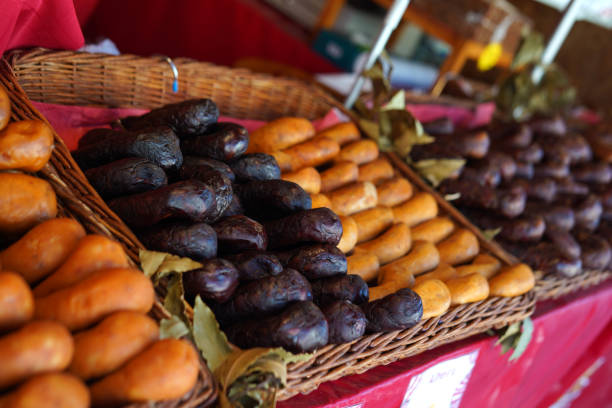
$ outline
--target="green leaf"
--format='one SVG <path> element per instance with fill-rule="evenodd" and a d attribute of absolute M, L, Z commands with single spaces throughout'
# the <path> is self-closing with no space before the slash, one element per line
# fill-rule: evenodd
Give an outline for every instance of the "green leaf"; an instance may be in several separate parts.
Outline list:
<path fill-rule="evenodd" d="M 186 321 L 184 314 L 185 309 L 184 302 L 184 290 L 181 277 L 179 274 L 175 274 L 170 277 L 166 289 L 167 290 L 166 295 L 164 299 L 164 308 L 171 314 L 180 318 L 184 321 Z"/>
<path fill-rule="evenodd" d="M 147 276 L 151 277 L 157 281 L 162 278 L 173 273 L 180 273 L 200 268 L 203 266 L 201 263 L 194 261 L 189 258 L 176 256 L 171 254 L 153 251 L 144 250 L 140 249 L 139 254 L 142 269 Z"/>
<path fill-rule="evenodd" d="M 389 101 L 389 102 L 384 105 L 381 109 L 381 111 L 392 110 L 405 110 L 406 105 L 405 101 L 406 101 L 405 91 L 403 89 L 396 92 Z"/>
<path fill-rule="evenodd" d="M 513 348 L 514 346 L 515 338 L 518 336 L 511 336 L 506 339 L 502 342 L 501 343 L 501 354 L 506 354 L 509 350 Z"/>
<path fill-rule="evenodd" d="M 160 339 L 171 338 L 181 338 L 190 334 L 190 330 L 187 324 L 177 316 L 173 315 L 170 319 L 162 319 L 160 322 Z"/>
<path fill-rule="evenodd" d="M 379 131 L 379 125 L 375 122 L 370 120 L 364 119 L 359 119 L 359 123 L 360 127 L 366 135 L 367 136 L 372 139 L 376 141 L 378 140 L 380 136 Z"/>
<path fill-rule="evenodd" d="M 233 346 L 230 344 L 225 335 L 221 330 L 218 323 L 209 307 L 204 303 L 198 294 L 195 300 L 193 322 L 193 335 L 196 345 L 201 352 L 209 367 L 213 372 L 217 369 L 234 350 Z"/>
<path fill-rule="evenodd" d="M 415 162 L 413 165 L 419 173 L 435 187 L 436 187 L 445 179 L 458 176 L 466 161 L 463 159 L 426 159 Z"/>
<path fill-rule="evenodd" d="M 492 240 L 501 232 L 502 228 L 503 227 L 497 227 L 499 228 L 491 229 L 487 229 L 482 231 L 484 238 L 490 241 Z"/>
<path fill-rule="evenodd" d="M 514 353 L 510 356 L 509 361 L 513 361 L 518 359 L 524 352 L 528 346 L 532 338 L 534 328 L 532 320 L 528 316 L 523 322 L 522 327 L 522 331 L 514 349 Z"/>
<path fill-rule="evenodd" d="M 164 253 L 139 249 L 139 257 L 142 270 L 145 275 L 150 278 L 153 276 L 168 254 Z"/>
<path fill-rule="evenodd" d="M 503 335 L 501 336 L 500 337 L 496 343 L 496 344 L 500 344 L 507 339 L 516 334 L 520 332 L 520 322 L 515 322 L 507 327 L 507 328 Z"/>

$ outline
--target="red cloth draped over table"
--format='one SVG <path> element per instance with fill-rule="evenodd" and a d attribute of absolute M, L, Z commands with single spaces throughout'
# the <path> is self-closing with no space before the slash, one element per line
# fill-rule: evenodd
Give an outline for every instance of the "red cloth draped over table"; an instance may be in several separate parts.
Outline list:
<path fill-rule="evenodd" d="M 430 382 L 430 389 L 436 390 L 424 396 L 432 403 L 437 400 L 451 382 L 447 379 L 436 382 L 435 377 L 427 374 L 444 364 L 477 354 L 477 359 L 472 371 L 462 380 L 468 384 L 457 382 L 451 405 L 440 404 L 435 406 L 470 408 L 475 407 L 516 408 L 534 407 L 543 408 L 548 407 L 560 398 L 577 378 L 597 361 L 604 362 L 592 376 L 591 388 L 585 388 L 573 406 L 583 408 L 608 405 L 588 405 L 595 401 L 612 401 L 612 383 L 607 375 L 612 369 L 612 317 L 609 312 L 612 301 L 612 281 L 608 284 L 579 295 L 538 304 L 535 317 L 533 338 L 524 354 L 516 362 L 508 362 L 509 353 L 501 355 L 500 346 L 495 345 L 496 339 L 483 335 L 438 348 L 410 358 L 369 370 L 363 374 L 345 377 L 335 381 L 322 384 L 317 390 L 307 395 L 300 395 L 278 404 L 278 408 L 324 407 L 329 408 L 351 408 L 414 407 L 404 397 L 410 385 L 415 386 L 411 394 L 415 399 L 426 376 Z M 435 373 L 439 377 L 465 369 L 467 359 L 462 366 L 439 370 Z"/>
<path fill-rule="evenodd" d="M 82 33 L 75 12 L 73 0 L 0 0 L 0 54 L 10 49 L 37 46 L 60 49 L 79 49 L 84 42 Z"/>

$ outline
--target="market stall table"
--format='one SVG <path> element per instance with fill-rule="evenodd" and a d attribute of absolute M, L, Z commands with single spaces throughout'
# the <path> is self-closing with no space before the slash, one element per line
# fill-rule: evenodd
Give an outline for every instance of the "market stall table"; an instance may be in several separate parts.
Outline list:
<path fill-rule="evenodd" d="M 417 407 L 424 397 L 429 404 L 440 403 L 434 406 L 462 407 L 493 406 L 501 408 L 528 407 L 547 407 L 561 397 L 574 380 L 599 358 L 610 354 L 612 316 L 609 312 L 609 305 L 612 300 L 612 281 L 604 285 L 557 300 L 539 303 L 534 318 L 534 331 L 532 339 L 525 353 L 516 362 L 507 362 L 511 352 L 501 356 L 501 347 L 495 343 L 497 338 L 480 335 L 384 366 L 322 385 L 315 391 L 307 395 L 300 395 L 278 404 L 278 408 L 323 407 L 330 408 Z M 605 397 L 612 398 L 612 388 L 608 381 L 600 380 L 596 394 L 601 400 Z M 609 361 L 598 370 L 605 373 L 610 367 Z M 590 360 L 582 357 L 591 352 Z M 584 401 L 591 401 L 585 394 Z M 593 406 L 585 402 L 582 406 Z M 594 379 L 599 378 L 595 372 Z"/>

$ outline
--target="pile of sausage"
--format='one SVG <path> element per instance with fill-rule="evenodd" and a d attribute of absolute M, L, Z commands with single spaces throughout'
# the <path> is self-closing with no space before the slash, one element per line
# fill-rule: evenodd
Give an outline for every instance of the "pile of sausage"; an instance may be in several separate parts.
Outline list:
<path fill-rule="evenodd" d="M 289 120 L 273 135 L 251 138 L 242 126 L 232 123 L 218 123 L 218 108 L 209 99 L 198 99 L 165 106 L 142 116 L 123 119 L 121 130 L 97 129 L 85 134 L 73 155 L 92 184 L 107 201 L 110 207 L 133 229 L 147 248 L 189 257 L 202 263 L 202 268 L 183 273 L 182 278 L 186 299 L 191 302 L 199 295 L 212 309 L 230 340 L 240 347 L 280 346 L 295 352 L 311 351 L 329 343 L 341 343 L 356 339 L 367 331 L 390 331 L 411 327 L 422 318 L 422 301 L 411 289 L 396 292 L 369 303 L 368 287 L 360 276 L 347 274 L 347 259 L 338 247 L 343 230 L 340 218 L 328 208 L 313 208 L 311 196 L 298 184 L 280 178 L 281 168 L 273 155 L 253 151 L 264 143 L 274 144 L 276 151 L 296 144 L 315 134 L 310 122 L 301 119 Z M 295 162 L 300 154 L 284 153 Z"/>
<path fill-rule="evenodd" d="M 575 276 L 586 270 L 606 270 L 612 260 L 612 168 L 591 145 L 592 141 L 602 143 L 602 135 L 591 135 L 589 129 L 579 129 L 589 137 L 584 137 L 573 127 L 560 117 L 536 118 L 524 124 L 493 122 L 488 129 L 467 132 L 455 130 L 449 120 L 439 120 L 423 126 L 437 138 L 432 145 L 417 146 L 411 154 L 413 160 L 447 157 L 463 157 L 469 160 L 458 178 L 445 180 L 439 187 L 442 194 L 460 194 L 454 203 L 475 223 L 483 229 L 501 229 L 496 239 L 508 250 L 537 270 L 566 277 Z"/>
<path fill-rule="evenodd" d="M 0 246 L 0 406 L 21 408 L 59 406 L 65 407 L 114 406 L 135 402 L 157 401 L 181 397 L 195 386 L 201 362 L 195 349 L 189 342 L 181 340 L 159 340 L 158 324 L 146 315 L 154 303 L 154 291 L 150 280 L 138 270 L 129 267 L 128 258 L 119 244 L 103 236 L 86 234 L 82 226 L 75 220 L 56 217 L 58 209 L 55 192 L 49 183 L 31 174 L 42 169 L 50 158 L 53 146 L 53 133 L 44 123 L 32 120 L 8 123 L 10 107 L 5 93 L 0 89 L 0 222 L 1 241 Z M 171 382 L 164 381 L 168 372 L 175 379 Z"/>

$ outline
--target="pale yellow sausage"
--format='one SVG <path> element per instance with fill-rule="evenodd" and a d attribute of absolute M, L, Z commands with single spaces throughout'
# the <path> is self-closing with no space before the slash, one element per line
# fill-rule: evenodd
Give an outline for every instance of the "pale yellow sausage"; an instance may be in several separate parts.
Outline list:
<path fill-rule="evenodd" d="M 422 241 L 414 242 L 412 250 L 405 256 L 391 263 L 384 266 L 379 270 L 378 279 L 379 284 L 391 281 L 400 282 L 404 282 L 406 278 L 410 275 L 414 276 L 419 274 L 424 273 L 437 267 L 440 261 L 436 247 L 431 243 Z"/>
<path fill-rule="evenodd" d="M 312 205 L 312 209 L 325 207 L 326 208 L 331 208 L 331 202 L 327 196 L 323 194 L 319 193 L 320 194 L 310 194 Z"/>
<path fill-rule="evenodd" d="M 452 233 L 455 227 L 453 222 L 447 217 L 437 217 L 412 227 L 413 239 L 416 240 L 420 240 L 437 243 L 446 238 Z"/>
<path fill-rule="evenodd" d="M 415 280 L 415 284 L 417 284 L 430 279 L 436 279 L 440 280 L 444 282 L 450 279 L 458 276 L 456 269 L 450 265 L 441 262 L 435 269 L 429 272 L 416 276 Z"/>
<path fill-rule="evenodd" d="M 326 128 L 321 131 L 317 133 L 317 136 L 324 136 L 336 141 L 339 145 L 343 145 L 347 143 L 359 140 L 360 136 L 359 130 L 355 124 L 351 122 L 343 122 Z"/>
<path fill-rule="evenodd" d="M 472 262 L 471 264 L 467 265 L 458 266 L 456 269 L 458 276 L 463 276 L 468 275 L 472 273 L 479 273 L 488 279 L 495 275 L 499 271 L 501 267 L 501 262 L 496 258 L 490 255 L 486 254 L 479 254 Z"/>

